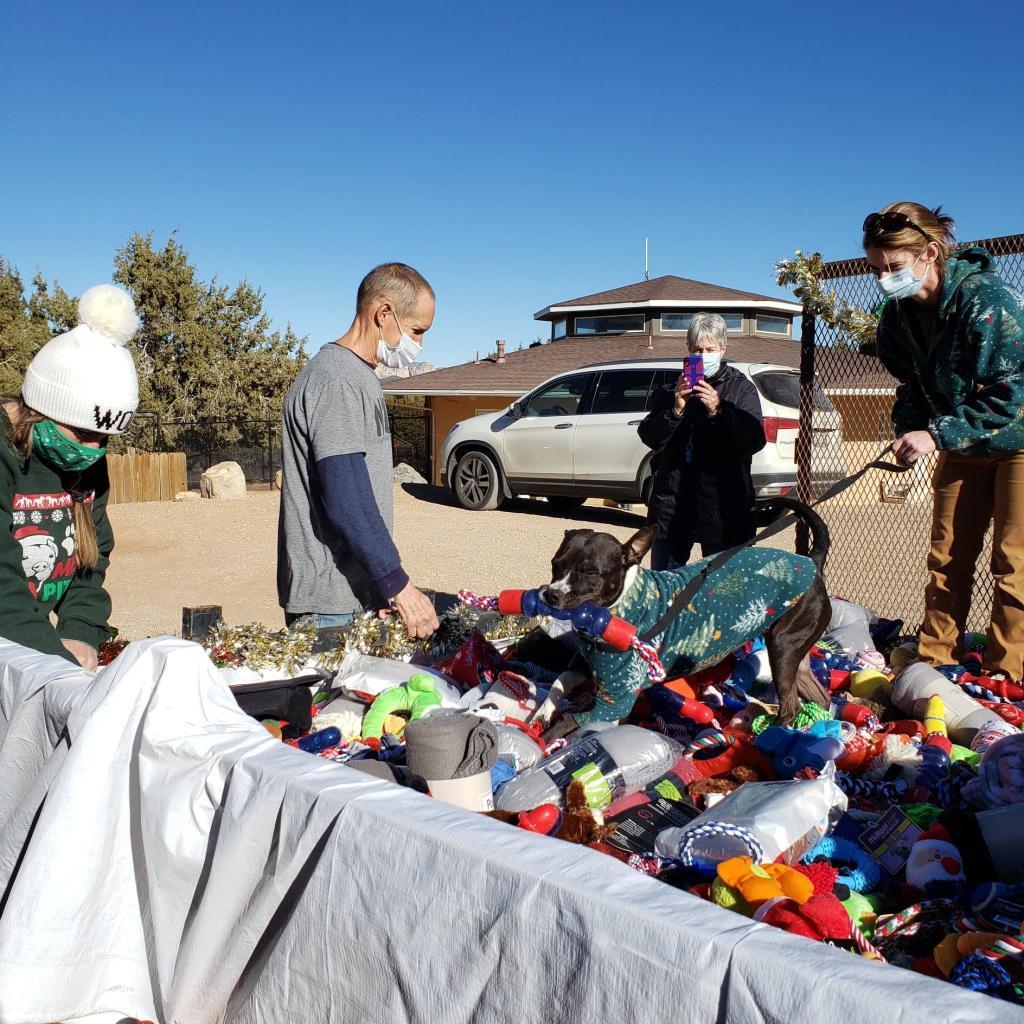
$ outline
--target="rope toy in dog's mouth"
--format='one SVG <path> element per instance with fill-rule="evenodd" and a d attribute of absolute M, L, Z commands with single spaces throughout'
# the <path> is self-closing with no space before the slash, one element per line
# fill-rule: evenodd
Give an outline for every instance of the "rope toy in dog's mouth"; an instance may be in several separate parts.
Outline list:
<path fill-rule="evenodd" d="M 458 591 L 459 601 L 472 607 L 503 614 L 533 617 L 545 616 L 569 622 L 573 628 L 593 640 L 599 640 L 620 651 L 633 650 L 644 662 L 649 680 L 660 683 L 667 677 L 656 648 L 638 639 L 636 627 L 618 616 L 612 614 L 609 609 L 589 601 L 570 609 L 555 609 L 541 599 L 539 590 L 505 590 L 496 596 L 479 596 L 466 589 Z"/>

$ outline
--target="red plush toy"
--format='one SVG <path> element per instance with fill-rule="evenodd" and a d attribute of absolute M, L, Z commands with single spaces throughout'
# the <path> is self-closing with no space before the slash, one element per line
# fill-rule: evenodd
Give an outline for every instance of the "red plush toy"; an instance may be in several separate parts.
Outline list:
<path fill-rule="evenodd" d="M 832 891 L 838 876 L 838 870 L 823 862 L 807 865 L 797 865 L 796 869 L 809 877 L 814 885 L 814 895 L 801 905 L 787 899 L 765 905 L 754 914 L 754 918 L 789 932 L 818 941 L 848 942 L 852 936 L 852 925 L 850 917 L 843 905 Z"/>

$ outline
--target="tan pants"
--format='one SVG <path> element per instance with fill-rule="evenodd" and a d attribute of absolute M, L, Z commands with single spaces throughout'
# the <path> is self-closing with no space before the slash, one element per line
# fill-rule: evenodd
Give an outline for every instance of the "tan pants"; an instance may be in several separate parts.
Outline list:
<path fill-rule="evenodd" d="M 991 621 L 987 637 L 985 670 L 1005 673 L 1015 680 L 1024 678 L 1024 453 L 979 457 L 941 451 L 933 477 L 934 507 L 925 602 L 926 606 L 919 647 L 921 659 L 935 665 L 954 663 L 962 653 L 962 635 L 966 628 L 977 564 L 989 522 L 994 521 L 991 569 L 995 580 Z"/>

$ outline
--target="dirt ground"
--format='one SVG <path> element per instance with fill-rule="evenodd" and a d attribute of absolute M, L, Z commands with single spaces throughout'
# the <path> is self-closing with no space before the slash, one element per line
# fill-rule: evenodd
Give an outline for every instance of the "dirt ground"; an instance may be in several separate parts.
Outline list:
<path fill-rule="evenodd" d="M 275 589 L 276 537 L 279 496 L 272 491 L 250 491 L 244 500 L 122 505 L 110 507 L 117 545 L 107 579 L 113 602 L 112 622 L 128 639 L 181 631 L 181 609 L 187 605 L 221 604 L 226 622 L 259 622 L 276 627 L 284 624 Z M 586 527 L 606 531 L 624 540 L 643 524 L 644 507 L 637 505 L 632 512 L 592 502 L 567 517 L 551 512 L 543 502 L 520 500 L 488 513 L 469 512 L 455 506 L 447 491 L 425 485 L 395 486 L 396 541 L 406 569 L 419 587 L 449 596 L 463 587 L 488 595 L 505 588 L 538 586 L 550 578 L 550 560 L 567 528 Z M 922 613 L 929 517 L 927 506 L 878 504 L 877 500 L 857 506 L 821 506 L 833 537 L 826 577 L 831 591 L 872 607 L 885 617 L 903 617 L 915 629 Z M 991 578 L 979 584 L 971 626 L 985 629 L 991 599 Z M 792 550 L 795 532 L 790 528 L 767 543 Z"/>
<path fill-rule="evenodd" d="M 107 580 L 113 603 L 112 623 L 128 638 L 180 632 L 182 607 L 212 603 L 223 607 L 225 620 L 232 623 L 256 621 L 275 627 L 284 623 L 277 601 L 275 578 L 278 493 L 251 490 L 244 500 L 129 504 L 110 507 L 116 546 Z M 565 530 L 581 526 L 607 531 L 624 540 L 643 524 L 643 505 L 630 512 L 590 503 L 568 518 L 550 513 L 540 501 L 519 501 L 489 513 L 468 512 L 453 505 L 446 491 L 421 484 L 395 488 L 395 538 L 407 572 L 419 587 L 451 595 L 464 586 L 483 594 L 518 586 L 536 586 L 550 579 L 550 560 Z"/>

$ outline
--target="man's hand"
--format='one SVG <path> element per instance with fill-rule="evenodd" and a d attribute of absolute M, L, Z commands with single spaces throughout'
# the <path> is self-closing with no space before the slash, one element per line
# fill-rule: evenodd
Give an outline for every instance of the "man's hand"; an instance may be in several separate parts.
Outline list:
<path fill-rule="evenodd" d="M 62 644 L 74 657 L 82 667 L 88 671 L 96 671 L 98 666 L 98 655 L 96 649 L 81 641 L 70 639 L 62 639 Z"/>
<path fill-rule="evenodd" d="M 721 400 L 715 388 L 707 381 L 702 378 L 697 384 L 693 392 L 696 396 L 705 406 L 710 416 L 715 416 L 718 412 L 721 404 Z"/>
<path fill-rule="evenodd" d="M 936 450 L 936 443 L 930 432 L 926 430 L 908 431 L 895 440 L 893 447 L 893 454 L 899 464 L 907 467 L 911 466 L 920 458 Z"/>
<path fill-rule="evenodd" d="M 681 374 L 675 386 L 675 392 L 674 411 L 677 416 L 681 416 L 685 408 L 687 400 L 693 392 L 688 383 L 685 374 Z"/>
<path fill-rule="evenodd" d="M 423 639 L 428 637 L 439 628 L 439 622 L 432 604 L 428 598 L 410 582 L 394 599 L 394 606 L 410 637 L 414 639 Z"/>

